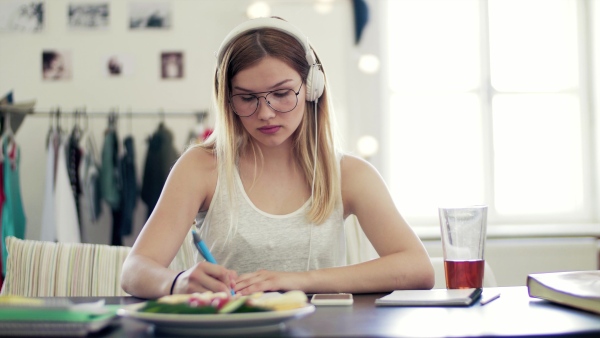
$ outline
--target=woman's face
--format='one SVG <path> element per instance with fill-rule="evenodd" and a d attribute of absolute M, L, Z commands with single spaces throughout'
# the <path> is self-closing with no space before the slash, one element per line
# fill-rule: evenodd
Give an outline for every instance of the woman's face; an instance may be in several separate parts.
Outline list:
<path fill-rule="evenodd" d="M 281 60 L 269 56 L 264 58 L 255 65 L 239 72 L 231 79 L 232 90 L 231 95 L 252 93 L 259 97 L 259 105 L 255 113 L 246 117 L 239 117 L 245 129 L 258 143 L 268 147 L 272 147 L 291 143 L 291 136 L 301 123 L 305 109 L 305 88 L 302 84 L 301 76 L 296 71 Z M 277 112 L 268 105 L 264 97 L 268 92 L 288 89 L 298 92 L 296 108 L 286 113 Z"/>

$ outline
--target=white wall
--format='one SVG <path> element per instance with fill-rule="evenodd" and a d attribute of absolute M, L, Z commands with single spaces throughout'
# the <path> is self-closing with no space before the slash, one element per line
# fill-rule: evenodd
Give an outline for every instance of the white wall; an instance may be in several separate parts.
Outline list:
<path fill-rule="evenodd" d="M 527 274 L 560 271 L 587 270 L 596 270 L 598 266 L 598 239 L 591 237 L 571 237 L 551 238 L 542 238 L 501 239 L 497 238 L 487 239 L 484 254 L 486 262 L 493 271 L 498 286 L 521 286 L 526 285 Z M 424 245 L 431 257 L 443 257 L 441 241 L 424 241 Z"/>
<path fill-rule="evenodd" d="M 231 28 L 246 19 L 245 8 L 253 1 L 235 0 L 172 0 L 173 24 L 169 30 L 131 31 L 128 27 L 128 1 L 106 0 L 110 5 L 110 24 L 108 30 L 92 31 L 71 31 L 67 25 L 67 5 L 74 1 L 52 0 L 45 3 L 45 22 L 43 31 L 38 33 L 0 33 L 0 96 L 13 89 L 15 101 L 37 100 L 36 111 L 47 112 L 57 107 L 66 112 L 85 106 L 88 112 L 107 112 L 117 106 L 120 112 L 159 112 L 162 108 L 166 115 L 166 125 L 175 133 L 175 145 L 183 149 L 189 132 L 195 123 L 195 116 L 168 118 L 169 112 L 209 111 L 209 126 L 213 116 L 210 111 L 211 82 L 215 64 L 214 53 L 222 39 Z M 323 62 L 331 88 L 342 137 L 348 140 L 349 90 L 353 77 L 353 59 L 347 55 L 355 55 L 353 15 L 351 1 L 335 1 L 331 12 L 321 15 L 314 10 L 312 1 L 301 0 L 297 1 L 273 1 L 271 14 L 282 17 L 299 27 L 309 38 Z M 39 239 L 45 180 L 45 139 L 50 122 L 48 117 L 28 116 L 16 134 L 17 141 L 21 148 L 21 189 L 27 221 L 26 238 Z M 119 135 L 132 133 L 136 142 L 136 161 L 138 176 L 141 182 L 147 146 L 145 140 L 156 129 L 159 119 L 158 113 L 156 117 L 120 118 Z M 44 49 L 71 50 L 73 62 L 73 76 L 70 81 L 48 82 L 41 79 L 41 54 Z M 183 51 L 185 60 L 185 77 L 180 80 L 161 81 L 159 70 L 159 56 L 161 51 Z M 131 54 L 135 59 L 135 73 L 132 77 L 108 78 L 103 73 L 103 59 L 109 53 Z M 109 243 L 111 218 L 106 205 L 99 224 L 84 226 L 92 243 Z M 100 147 L 107 123 L 105 118 L 90 118 L 89 123 L 96 141 Z M 134 236 L 125 239 L 125 244 L 131 245 L 146 218 L 147 211 L 143 203 L 139 202 L 136 211 Z M 63 120 L 62 125 L 70 126 L 71 121 Z"/>

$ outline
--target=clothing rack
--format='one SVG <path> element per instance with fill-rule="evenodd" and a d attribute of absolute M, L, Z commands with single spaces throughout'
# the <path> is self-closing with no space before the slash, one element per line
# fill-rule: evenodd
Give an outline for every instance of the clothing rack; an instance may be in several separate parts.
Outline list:
<path fill-rule="evenodd" d="M 77 108 L 72 111 L 63 111 L 59 108 L 49 109 L 44 111 L 34 110 L 31 105 L 27 106 L 12 105 L 0 105 L 0 116 L 8 116 L 12 115 L 17 117 L 17 121 L 12 131 L 16 132 L 24 118 L 28 116 L 35 117 L 53 117 L 59 122 L 61 117 L 72 116 L 76 119 L 83 117 L 87 120 L 89 118 L 108 118 L 112 120 L 122 118 L 128 119 L 133 118 L 154 118 L 159 117 L 162 122 L 166 118 L 186 118 L 195 117 L 198 123 L 202 123 L 208 114 L 208 111 L 172 111 L 167 113 L 164 109 L 154 112 L 134 112 L 130 110 L 121 113 L 118 108 L 114 108 L 109 111 L 103 111 L 87 112 L 85 107 L 81 108 Z"/>
<path fill-rule="evenodd" d="M 62 111 L 58 109 L 54 111 L 36 111 L 26 110 L 20 111 L 20 109 L 16 108 L 5 109 L 5 107 L 0 107 L 0 114 L 10 113 L 11 114 L 22 114 L 34 117 L 49 117 L 58 115 L 60 116 L 83 115 L 94 118 L 99 117 L 119 116 L 120 117 L 154 117 L 158 116 L 163 117 L 191 117 L 195 116 L 199 118 L 205 118 L 208 114 L 206 111 L 174 112 L 156 111 L 158 112 L 135 112 L 129 111 L 125 112 L 113 111 L 108 112 L 104 111 L 88 112 L 84 110 L 66 111 Z"/>

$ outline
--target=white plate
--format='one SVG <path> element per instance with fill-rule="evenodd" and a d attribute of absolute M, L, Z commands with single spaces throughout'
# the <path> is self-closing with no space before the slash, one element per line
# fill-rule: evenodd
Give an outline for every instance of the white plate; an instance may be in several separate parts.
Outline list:
<path fill-rule="evenodd" d="M 315 306 L 309 303 L 304 307 L 291 310 L 244 313 L 214 314 L 172 314 L 139 312 L 138 310 L 146 304 L 144 303 L 138 303 L 125 306 L 117 311 L 118 315 L 125 318 L 130 318 L 149 323 L 154 325 L 156 330 L 180 334 L 214 334 L 257 333 L 284 329 L 286 321 L 303 317 L 312 314 L 315 310 Z"/>

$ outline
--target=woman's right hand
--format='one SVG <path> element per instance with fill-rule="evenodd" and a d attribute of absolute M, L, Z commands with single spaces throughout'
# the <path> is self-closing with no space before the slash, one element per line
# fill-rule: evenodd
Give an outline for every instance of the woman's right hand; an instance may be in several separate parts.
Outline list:
<path fill-rule="evenodd" d="M 229 270 L 222 266 L 214 264 L 205 261 L 196 264 L 195 266 L 185 271 L 179 276 L 173 289 L 173 294 L 190 294 L 196 292 L 203 292 L 207 291 L 218 292 L 226 292 L 228 295 L 235 287 L 235 281 L 237 278 L 237 271 Z"/>

